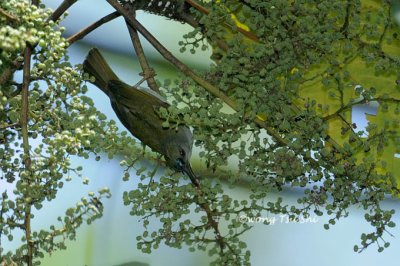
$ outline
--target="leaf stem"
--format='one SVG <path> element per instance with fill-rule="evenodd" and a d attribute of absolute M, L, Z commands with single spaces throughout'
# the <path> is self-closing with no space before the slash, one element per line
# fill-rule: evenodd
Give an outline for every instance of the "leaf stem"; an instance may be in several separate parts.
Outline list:
<path fill-rule="evenodd" d="M 68 44 L 70 45 L 79 40 L 83 38 L 94 30 L 101 26 L 102 25 L 120 16 L 121 15 L 117 12 L 113 12 L 105 16 L 99 20 L 87 27 L 70 37 L 66 40 L 70 43 Z"/>
<path fill-rule="evenodd" d="M 12 15 L 6 11 L 4 9 L 0 8 L 0 15 L 4 16 L 6 19 L 12 22 L 18 22 L 19 20 L 18 18 Z"/>
<path fill-rule="evenodd" d="M 28 128 L 28 121 L 29 103 L 28 99 L 29 95 L 30 73 L 31 61 L 32 48 L 29 43 L 26 43 L 26 46 L 24 54 L 23 73 L 22 95 L 21 104 L 21 117 L 20 122 L 22 134 L 24 155 L 23 158 L 25 169 L 29 171 L 31 166 L 30 149 L 29 145 Z M 31 239 L 31 201 L 27 200 L 30 198 L 25 196 L 26 203 L 25 210 L 24 224 L 25 230 L 25 236 L 27 245 L 27 249 L 26 262 L 28 266 L 33 266 L 33 252 L 34 248 L 33 243 Z M 28 187 L 30 184 L 29 179 L 28 181 Z"/>
<path fill-rule="evenodd" d="M 20 124 L 18 123 L 11 123 L 13 124 L 8 124 L 0 125 L 0 129 L 3 130 L 9 128 L 14 127 Z"/>
<path fill-rule="evenodd" d="M 55 21 L 61 17 L 65 12 L 68 9 L 74 4 L 78 1 L 76 0 L 64 0 L 52 14 L 48 19 L 48 21 Z"/>
<path fill-rule="evenodd" d="M 197 1 L 191 0 L 185 0 L 185 2 L 202 13 L 206 15 L 207 15 L 211 12 L 209 10 L 196 2 Z M 256 42 L 259 42 L 259 40 L 257 36 L 251 32 L 249 31 L 247 31 L 239 27 L 236 27 L 236 30 L 246 37 Z M 224 23 L 224 25 L 225 27 L 230 29 L 232 27 L 226 23 Z"/>
<path fill-rule="evenodd" d="M 27 43 L 24 54 L 23 77 L 22 91 L 21 106 L 21 114 L 20 123 L 22 131 L 23 144 L 24 154 L 24 163 L 26 168 L 29 170 L 31 163 L 29 152 L 30 148 L 29 149 L 28 126 L 28 121 L 29 105 L 28 101 L 29 93 L 30 75 L 31 59 L 32 47 Z"/>
<path fill-rule="evenodd" d="M 159 88 L 154 78 L 156 74 L 153 68 L 150 67 L 145 55 L 137 30 L 131 26 L 130 26 L 128 22 L 126 22 L 133 46 L 137 56 L 140 64 L 143 71 L 141 74 L 145 80 L 146 80 L 149 87 L 149 88 L 158 93 L 159 93 Z"/>
<path fill-rule="evenodd" d="M 22 92 L 22 99 L 21 118 L 20 122 L 22 131 L 23 142 L 24 156 L 24 164 L 26 169 L 29 170 L 31 166 L 30 150 L 29 146 L 28 129 L 28 114 L 29 108 L 28 103 L 29 89 L 30 77 L 31 49 L 30 44 L 27 44 L 24 55 L 23 79 Z M 33 266 L 33 244 L 31 240 L 31 202 L 26 202 L 25 215 L 24 219 L 25 235 L 27 246 L 28 251 L 26 257 L 26 261 L 28 266 Z"/>

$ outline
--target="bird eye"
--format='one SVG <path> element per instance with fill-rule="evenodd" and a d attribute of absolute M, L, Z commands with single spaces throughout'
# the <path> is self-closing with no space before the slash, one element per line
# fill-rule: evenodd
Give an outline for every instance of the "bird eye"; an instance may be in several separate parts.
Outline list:
<path fill-rule="evenodd" d="M 182 159 L 178 158 L 177 160 L 176 158 L 176 166 L 178 169 L 182 169 L 184 167 L 184 163 Z"/>
<path fill-rule="evenodd" d="M 182 148 L 180 151 L 180 154 L 183 158 L 185 156 L 185 152 Z"/>

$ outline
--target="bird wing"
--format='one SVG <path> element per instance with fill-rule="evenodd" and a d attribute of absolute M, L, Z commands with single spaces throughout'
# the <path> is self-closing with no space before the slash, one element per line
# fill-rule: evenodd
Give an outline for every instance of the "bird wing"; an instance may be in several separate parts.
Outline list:
<path fill-rule="evenodd" d="M 140 106 L 155 107 L 157 108 L 162 107 L 168 108 L 169 104 L 162 97 L 154 92 L 146 91 L 145 89 L 132 87 L 121 81 L 117 80 L 113 80 L 109 82 L 108 86 L 115 99 L 118 99 L 119 102 L 129 108 L 136 109 Z"/>
<path fill-rule="evenodd" d="M 161 128 L 162 120 L 159 116 L 156 111 L 161 107 L 167 108 L 170 105 L 161 98 L 148 93 L 145 91 L 134 88 L 121 81 L 110 81 L 108 85 L 110 92 L 110 98 L 112 106 L 122 124 L 137 138 L 156 152 L 162 153 L 162 145 L 161 140 L 166 133 L 165 129 Z"/>

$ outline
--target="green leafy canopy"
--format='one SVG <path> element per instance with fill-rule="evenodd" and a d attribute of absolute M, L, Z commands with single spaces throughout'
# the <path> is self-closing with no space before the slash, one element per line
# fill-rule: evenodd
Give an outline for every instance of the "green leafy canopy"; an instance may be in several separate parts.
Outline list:
<path fill-rule="evenodd" d="M 22 0 L 0 1 L 0 179 L 16 189 L 0 191 L 0 237 L 12 240 L 17 230 L 24 232 L 20 249 L 5 254 L 0 246 L 0 263 L 22 263 L 31 260 L 38 264 L 45 253 L 66 248 L 65 239 L 75 239 L 78 226 L 101 217 L 103 209 L 101 201 L 111 195 L 109 189 L 103 187 L 96 193 L 92 192 L 66 211 L 56 224 L 45 230 L 31 230 L 32 209 L 40 209 L 45 201 L 51 201 L 60 193 L 65 182 L 82 176 L 82 167 L 71 164 L 71 157 L 92 158 L 123 156 L 121 165 L 126 170 L 122 180 L 128 181 L 134 168 L 139 188 L 124 192 L 123 203 L 131 208 L 131 214 L 141 216 L 144 229 L 143 234 L 137 237 L 138 248 L 147 254 L 163 243 L 176 249 L 187 245 L 191 251 L 208 251 L 215 265 L 249 265 L 250 252 L 240 236 L 252 227 L 239 221 L 240 216 L 261 217 L 265 214 L 284 214 L 293 220 L 325 215 L 330 217 L 326 229 L 348 215 L 350 206 L 363 208 L 365 220 L 372 225 L 373 231 L 362 235 L 360 244 L 354 247 L 356 253 L 377 242 L 379 252 L 390 245 L 382 237 L 395 225 L 392 220 L 395 211 L 381 208 L 381 201 L 391 196 L 397 200 L 400 171 L 397 167 L 399 149 L 399 83 L 400 29 L 393 16 L 396 5 L 390 1 L 378 0 L 324 1 L 316 0 L 176 1 L 177 11 L 161 8 L 170 1 L 161 1 L 154 9 L 145 1 L 121 2 L 160 15 L 190 23 L 195 29 L 178 41 L 182 51 L 212 48 L 214 64 L 204 73 L 200 71 L 186 72 L 173 82 L 166 81 L 160 92 L 169 99 L 171 107 L 157 111 L 165 120 L 164 126 L 186 124 L 193 128 L 201 162 L 196 170 L 202 176 L 201 189 L 189 184 L 178 175 L 168 171 L 158 179 L 158 167 L 139 167 L 135 164 L 143 155 L 141 147 L 132 137 L 117 129 L 116 124 L 95 108 L 93 100 L 88 97 L 85 81 L 90 79 L 81 69 L 81 65 L 71 65 L 67 53 L 70 43 L 62 37 L 63 28 L 49 18 L 54 13 L 41 5 L 35 5 Z M 355 106 L 377 104 L 377 115 L 367 115 L 369 125 L 362 133 L 352 115 Z M 280 198 L 272 201 L 269 194 L 293 187 L 303 192 L 292 206 Z M 226 181 L 234 187 L 246 184 L 249 189 L 248 200 L 233 199 L 221 183 Z M 24 68 L 30 82 L 16 80 L 15 73 Z M 149 229 L 154 218 L 161 222 L 160 228 Z M 154 153 L 145 153 L 146 158 L 160 162 Z M 26 62 L 32 62 L 27 73 Z M 82 177 L 82 183 L 87 184 L 88 180 Z M 28 99 L 28 110 L 23 103 Z M 237 167 L 228 167 L 232 161 Z M 28 124 L 22 123 L 27 115 Z"/>

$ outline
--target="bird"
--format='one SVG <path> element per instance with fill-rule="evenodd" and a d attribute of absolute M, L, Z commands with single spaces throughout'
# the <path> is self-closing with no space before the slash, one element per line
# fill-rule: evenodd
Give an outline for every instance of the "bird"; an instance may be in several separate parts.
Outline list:
<path fill-rule="evenodd" d="M 164 121 L 158 114 L 159 108 L 168 108 L 170 105 L 161 95 L 151 90 L 139 87 L 131 86 L 120 80 L 97 48 L 92 48 L 89 52 L 83 64 L 83 71 L 95 79 L 90 81 L 109 97 L 112 107 L 118 118 L 127 130 L 144 144 L 149 147 L 154 151 L 164 156 L 167 165 L 176 171 L 185 173 L 190 179 L 194 186 L 199 187 L 199 182 L 198 178 L 193 171 L 190 162 L 193 143 L 193 135 L 190 129 L 185 125 L 180 125 L 175 128 L 166 128 L 162 125 Z"/>

